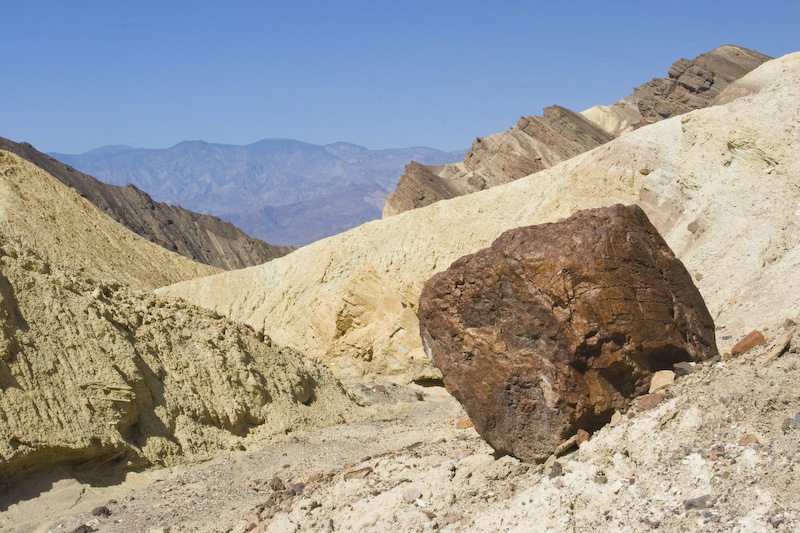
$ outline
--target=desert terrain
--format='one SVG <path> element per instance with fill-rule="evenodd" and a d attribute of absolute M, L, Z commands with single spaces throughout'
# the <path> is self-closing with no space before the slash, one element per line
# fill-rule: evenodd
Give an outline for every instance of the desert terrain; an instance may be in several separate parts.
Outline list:
<path fill-rule="evenodd" d="M 224 272 L 173 253 L 127 230 L 47 172 L 10 152 L 0 153 L 0 529 L 17 532 L 406 531 L 795 531 L 800 529 L 800 393 L 797 388 L 800 309 L 800 52 L 762 63 L 718 91 L 708 105 L 626 131 L 597 110 L 582 117 L 615 132 L 608 141 L 503 184 L 408 209 L 314 243 L 260 265 Z M 427 281 L 463 256 L 484 249 L 509 229 L 558 221 L 578 211 L 616 204 L 637 204 L 688 271 L 714 321 L 718 356 L 676 368 L 676 377 L 620 408 L 601 429 L 569 437 L 542 465 L 495 453 L 446 389 L 420 338 L 419 297 Z M 761 336 L 745 350 L 738 344 L 755 330 Z"/>

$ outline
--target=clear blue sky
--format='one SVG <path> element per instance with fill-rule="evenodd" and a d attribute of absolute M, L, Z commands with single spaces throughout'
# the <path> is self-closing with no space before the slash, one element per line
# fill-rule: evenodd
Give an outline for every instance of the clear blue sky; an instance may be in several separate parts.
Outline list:
<path fill-rule="evenodd" d="M 262 1 L 72 1 L 0 0 L 0 136 L 31 143 L 42 151 L 78 153 L 111 143 L 163 149 L 186 139 L 243 145 L 268 137 L 285 137 L 321 144 L 344 140 L 372 148 L 425 145 L 448 150 L 467 148 L 475 138 L 505 130 L 522 115 L 540 114 L 543 107 L 556 103 L 577 110 L 616 101 L 650 78 L 665 76 L 670 64 L 681 57 L 692 58 L 721 44 L 738 44 L 775 57 L 800 50 L 800 1 L 575 1 L 571 2 L 501 1 Z"/>

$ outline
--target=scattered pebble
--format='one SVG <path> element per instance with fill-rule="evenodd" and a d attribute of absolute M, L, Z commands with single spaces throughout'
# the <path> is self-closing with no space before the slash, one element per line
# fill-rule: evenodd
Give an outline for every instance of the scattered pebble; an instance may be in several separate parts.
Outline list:
<path fill-rule="evenodd" d="M 411 503 L 421 498 L 422 494 L 420 490 L 416 488 L 411 488 L 406 490 L 403 494 L 403 498 L 406 502 Z"/>
<path fill-rule="evenodd" d="M 748 334 L 731 349 L 731 353 L 733 356 L 745 354 L 753 348 L 765 342 L 766 341 L 762 333 L 756 330 Z"/>
<path fill-rule="evenodd" d="M 684 503 L 685 510 L 706 509 L 711 504 L 712 496 L 707 494 L 694 498 L 687 499 Z"/>
<path fill-rule="evenodd" d="M 469 417 L 465 416 L 458 419 L 456 423 L 456 428 L 460 430 L 467 429 L 473 427 L 473 423 Z"/>
<path fill-rule="evenodd" d="M 653 393 L 659 390 L 669 386 L 674 383 L 675 376 L 675 372 L 668 370 L 661 370 L 654 373 L 650 383 L 649 393 Z"/>
<path fill-rule="evenodd" d="M 638 411 L 644 411 L 652 408 L 656 406 L 662 402 L 665 397 L 663 393 L 653 393 L 642 396 L 637 406 Z"/>

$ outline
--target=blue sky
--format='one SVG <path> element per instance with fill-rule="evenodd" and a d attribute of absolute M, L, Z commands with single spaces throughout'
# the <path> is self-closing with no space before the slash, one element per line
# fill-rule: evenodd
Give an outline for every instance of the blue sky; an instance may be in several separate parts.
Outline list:
<path fill-rule="evenodd" d="M 244 145 L 267 137 L 285 137 L 321 144 L 347 140 L 373 149 L 425 145 L 447 150 L 467 149 L 475 138 L 505 130 L 522 115 L 540 114 L 542 108 L 556 103 L 575 110 L 615 102 L 649 79 L 665 76 L 670 64 L 681 57 L 692 58 L 721 44 L 738 44 L 775 57 L 800 50 L 800 0 L 762 1 L 583 2 L 361 1 L 317 2 L 291 1 L 166 1 L 0 1 L 2 16 L 0 78 L 0 136 L 29 142 L 42 151 L 78 153 L 111 143 L 163 149 L 186 139 Z"/>

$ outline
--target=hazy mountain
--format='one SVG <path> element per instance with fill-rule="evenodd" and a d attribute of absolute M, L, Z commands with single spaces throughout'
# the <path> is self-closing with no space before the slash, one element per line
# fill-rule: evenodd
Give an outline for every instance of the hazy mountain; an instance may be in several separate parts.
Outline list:
<path fill-rule="evenodd" d="M 429 165 L 440 165 L 461 160 L 467 151 L 446 152 L 424 147 L 372 150 L 349 143 L 337 143 L 321 146 L 288 139 L 266 139 L 246 146 L 215 144 L 199 141 L 186 141 L 167 149 L 145 149 L 126 146 L 106 146 L 78 155 L 54 153 L 50 155 L 109 184 L 122 185 L 130 183 L 148 192 L 156 200 L 177 205 L 202 213 L 212 214 L 235 223 L 248 234 L 274 244 L 302 245 L 380 217 L 385 196 L 394 189 L 405 164 L 412 160 Z"/>

